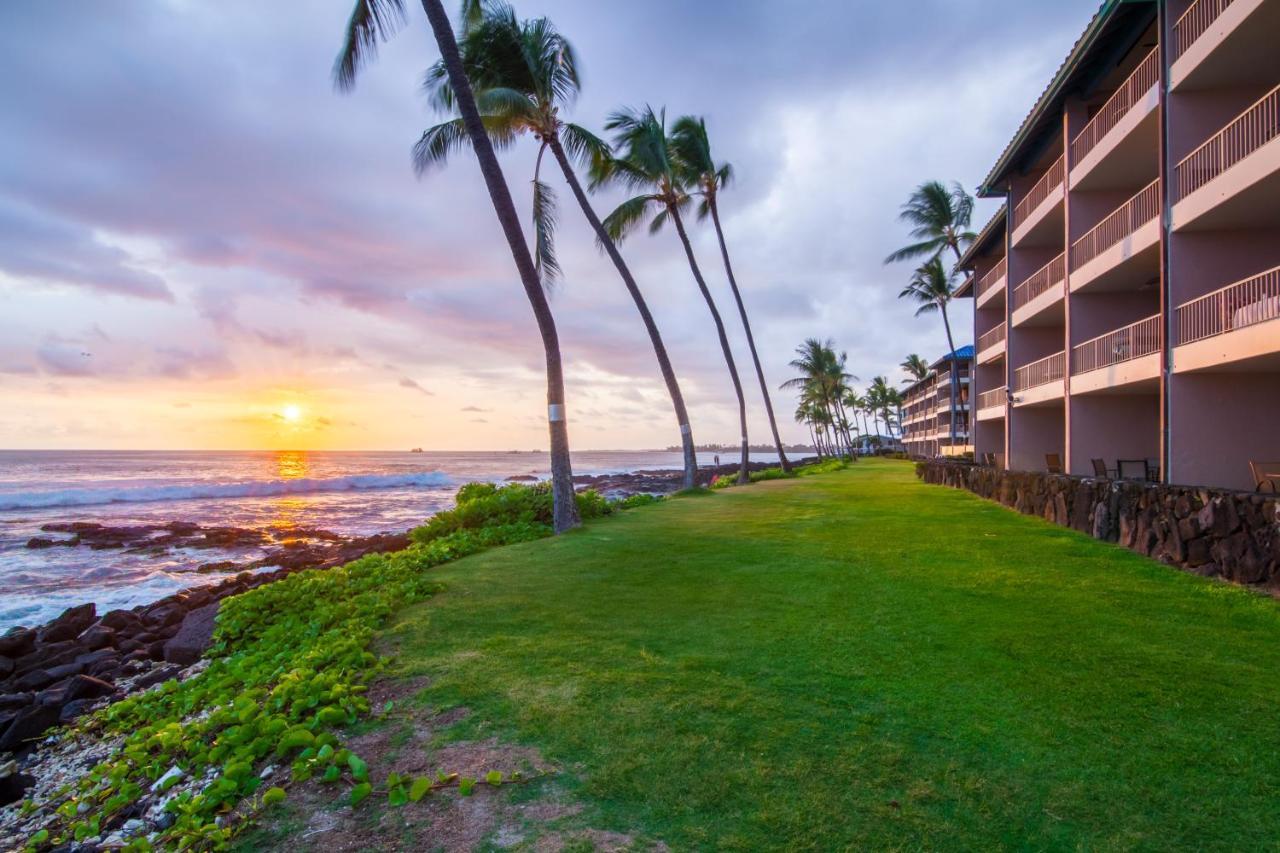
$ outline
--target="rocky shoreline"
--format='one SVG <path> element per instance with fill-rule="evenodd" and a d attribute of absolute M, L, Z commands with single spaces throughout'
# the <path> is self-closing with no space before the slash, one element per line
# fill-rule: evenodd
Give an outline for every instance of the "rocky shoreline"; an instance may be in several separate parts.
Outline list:
<path fill-rule="evenodd" d="M 300 528 L 265 531 L 234 527 L 206 527 L 183 520 L 154 525 L 110 526 L 94 522 L 48 523 L 26 543 L 28 548 L 85 548 L 162 556 L 173 549 L 264 548 L 267 553 L 251 562 L 215 561 L 198 565 L 195 572 L 237 572 L 219 583 L 191 587 L 149 604 L 99 614 L 93 602 L 73 607 L 41 626 L 12 628 L 0 637 L 0 807 L 19 801 L 38 780 L 40 756 L 34 755 L 49 729 L 71 723 L 83 714 L 174 678 L 182 679 L 204 665 L 199 661 L 211 643 L 219 603 L 225 598 L 274 581 L 300 570 L 343 565 L 367 554 L 401 550 L 410 544 L 408 532 L 347 539 L 324 529 Z M 648 471 L 575 476 L 575 485 L 616 499 L 636 494 L 671 494 L 681 489 L 683 473 L 679 468 Z M 737 465 L 701 468 L 696 482 L 706 487 L 718 476 L 736 476 Z M 765 463 L 750 463 L 751 472 L 775 466 Z M 508 482 L 536 479 L 529 477 L 509 477 Z"/>

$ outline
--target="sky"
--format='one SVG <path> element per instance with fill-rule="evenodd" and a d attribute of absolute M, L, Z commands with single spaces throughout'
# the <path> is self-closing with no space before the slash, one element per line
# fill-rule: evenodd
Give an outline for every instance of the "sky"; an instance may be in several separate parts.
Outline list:
<path fill-rule="evenodd" d="M 547 447 L 543 353 L 533 319 L 473 156 L 465 151 L 419 180 L 410 166 L 411 144 L 436 120 L 420 91 L 421 75 L 438 55 L 421 7 L 410 2 L 407 24 L 348 94 L 335 93 L 329 76 L 351 1 L 184 0 L 5 3 L 0 46 L 0 447 L 207 449 L 530 449 Z M 705 116 L 716 158 L 733 162 L 737 180 L 721 198 L 722 218 L 767 378 L 774 388 L 793 374 L 787 363 L 805 337 L 831 338 L 863 385 L 878 374 L 900 382 L 899 362 L 910 352 L 933 360 L 947 349 L 941 321 L 897 297 L 911 270 L 881 260 L 910 239 L 895 214 L 912 189 L 926 179 L 957 180 L 974 191 L 1095 10 L 1096 0 L 917 0 L 907 3 L 654 0 L 607 4 L 594 0 L 526 0 L 515 6 L 523 17 L 549 16 L 577 48 L 585 86 L 569 118 L 597 130 L 614 108 L 647 104 Z M 560 201 L 559 256 L 566 275 L 550 293 L 564 354 L 570 437 L 576 449 L 651 448 L 678 444 L 676 421 L 636 310 L 558 179 Z M 737 408 L 716 335 L 674 235 L 634 235 L 621 247 L 668 343 L 699 443 L 736 440 Z M 768 425 L 710 228 L 693 225 L 694 249 L 725 318 L 747 391 L 752 441 L 767 442 Z M 518 207 L 526 212 L 536 143 L 529 139 L 500 157 Z M 772 392 L 785 441 L 803 441 L 792 392 Z M 971 308 L 961 299 L 953 311 L 958 346 L 972 339 Z M 603 216 L 624 198 L 606 191 L 592 200 Z M 973 219 L 977 231 L 995 209 L 983 201 Z"/>

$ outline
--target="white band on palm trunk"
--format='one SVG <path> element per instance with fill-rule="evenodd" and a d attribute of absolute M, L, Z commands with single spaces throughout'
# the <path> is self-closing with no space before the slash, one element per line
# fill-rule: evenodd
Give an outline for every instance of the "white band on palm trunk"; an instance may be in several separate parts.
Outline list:
<path fill-rule="evenodd" d="M 690 435 L 691 431 L 691 426 L 687 423 L 683 423 L 679 425 L 681 434 L 686 436 Z"/>
<path fill-rule="evenodd" d="M 549 421 L 552 423 L 560 422 L 565 420 L 564 408 L 563 404 L 549 404 L 548 409 L 548 413 Z"/>

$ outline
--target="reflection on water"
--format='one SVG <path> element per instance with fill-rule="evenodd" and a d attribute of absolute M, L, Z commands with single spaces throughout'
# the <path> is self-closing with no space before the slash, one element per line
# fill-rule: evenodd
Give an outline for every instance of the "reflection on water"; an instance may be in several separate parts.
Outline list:
<path fill-rule="evenodd" d="M 265 526 L 275 529 L 288 529 L 301 526 L 301 520 L 309 507 L 309 502 L 301 496 L 291 495 L 280 495 L 272 500 L 268 509 L 269 519 Z M 305 451 L 278 451 L 274 459 L 277 478 L 283 480 L 301 479 L 309 476 L 311 468 L 308 455 Z"/>

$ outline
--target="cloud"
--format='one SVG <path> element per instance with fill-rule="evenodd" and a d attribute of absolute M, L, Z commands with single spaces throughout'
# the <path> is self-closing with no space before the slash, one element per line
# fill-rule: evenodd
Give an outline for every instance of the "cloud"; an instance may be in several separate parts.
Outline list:
<path fill-rule="evenodd" d="M 36 351 L 37 360 L 44 371 L 53 375 L 67 377 L 84 377 L 94 375 L 94 366 L 89 356 L 79 348 L 61 343 L 51 341 L 43 344 Z"/>
<path fill-rule="evenodd" d="M 413 379 L 406 377 L 401 377 L 398 381 L 398 386 L 414 390 L 428 396 L 434 396 L 433 392 L 423 387 Z"/>
<path fill-rule="evenodd" d="M 479 413 L 483 413 L 491 410 L 471 405 L 469 405 L 464 407 L 460 411 L 464 412 Z"/>

